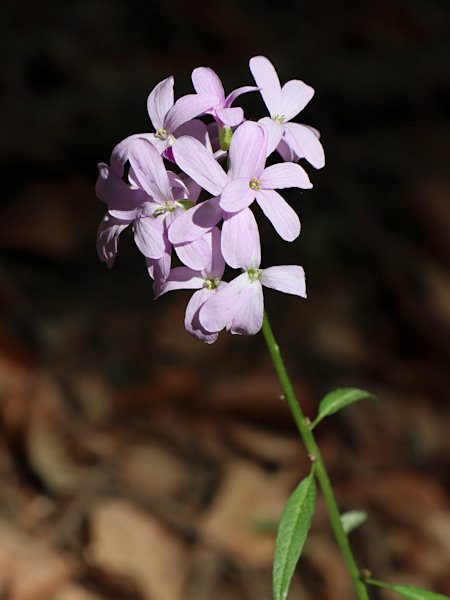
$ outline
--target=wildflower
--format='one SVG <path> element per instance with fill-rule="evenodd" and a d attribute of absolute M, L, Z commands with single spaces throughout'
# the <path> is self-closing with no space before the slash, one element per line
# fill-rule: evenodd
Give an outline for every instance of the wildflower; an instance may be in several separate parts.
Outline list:
<path fill-rule="evenodd" d="M 289 122 L 308 104 L 314 94 L 313 88 L 299 80 L 290 80 L 281 87 L 277 74 L 272 64 L 266 57 L 257 56 L 250 59 L 250 69 L 270 114 L 270 118 L 266 117 L 259 121 L 267 128 L 269 137 L 268 146 L 268 155 L 277 148 L 285 159 L 296 161 L 304 157 L 314 168 L 320 168 L 324 166 L 324 154 L 322 146 L 319 140 L 319 132 L 313 128 L 303 124 Z"/>

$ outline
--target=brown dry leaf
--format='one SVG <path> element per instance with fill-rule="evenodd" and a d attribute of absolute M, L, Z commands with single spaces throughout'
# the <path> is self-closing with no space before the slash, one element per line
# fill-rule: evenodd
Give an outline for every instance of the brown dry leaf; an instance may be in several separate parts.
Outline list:
<path fill-rule="evenodd" d="M 188 466 L 179 458 L 158 443 L 152 442 L 128 446 L 123 461 L 123 469 L 124 483 L 141 490 L 151 497 L 173 496 L 182 492 L 190 482 Z"/>
<path fill-rule="evenodd" d="M 47 600 L 60 586 L 64 584 L 75 574 L 76 566 L 74 562 L 62 554 L 56 554 L 45 542 L 23 535 L 6 522 L 0 521 L 0 589 L 9 600 Z"/>
<path fill-rule="evenodd" d="M 305 547 L 305 556 L 307 556 L 310 563 L 318 572 L 323 577 L 324 586 L 327 591 L 326 599 L 331 600 L 340 600 L 353 597 L 353 587 L 346 566 L 334 541 L 328 534 L 319 534 L 313 532 L 308 536 L 307 543 Z M 301 558 L 300 560 L 300 569 L 301 567 Z"/>
<path fill-rule="evenodd" d="M 228 433 L 231 439 L 234 441 L 244 450 L 264 461 L 280 463 L 291 463 L 298 459 L 299 455 L 302 451 L 302 445 L 299 437 L 279 433 L 260 428 L 233 422 L 230 426 Z"/>
<path fill-rule="evenodd" d="M 276 474 L 270 474 L 248 461 L 232 461 L 227 465 L 221 486 L 210 510 L 204 517 L 200 527 L 200 532 L 205 542 L 229 554 L 237 561 L 241 561 L 250 567 L 267 568 L 271 566 L 274 554 L 276 530 L 280 516 L 289 495 L 286 483 Z"/>
<path fill-rule="evenodd" d="M 181 600 L 184 594 L 188 571 L 188 562 L 187 551 L 182 542 L 163 526 L 157 518 L 128 502 L 123 500 L 108 500 L 99 505 L 91 514 L 91 527 L 92 541 L 89 548 L 89 559 L 100 568 L 128 578 L 133 582 L 144 597 L 149 600 Z"/>
<path fill-rule="evenodd" d="M 60 589 L 53 595 L 47 600 L 102 600 L 102 597 L 99 596 L 74 583 L 70 583 L 65 585 Z"/>

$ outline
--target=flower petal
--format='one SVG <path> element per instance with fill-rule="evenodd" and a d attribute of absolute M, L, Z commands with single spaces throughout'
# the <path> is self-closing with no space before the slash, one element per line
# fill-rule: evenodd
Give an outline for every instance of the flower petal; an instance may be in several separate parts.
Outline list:
<path fill-rule="evenodd" d="M 145 202 L 150 199 L 147 194 L 141 190 L 135 189 L 131 189 L 109 166 L 104 163 L 98 163 L 99 175 L 95 187 L 96 196 L 108 205 L 108 210 L 112 216 L 122 221 L 132 221 L 144 212 Z"/>
<path fill-rule="evenodd" d="M 304 269 L 302 267 L 295 265 L 286 265 L 282 266 L 275 266 L 264 269 L 260 277 L 262 285 L 282 292 L 297 295 L 306 298 L 306 286 Z"/>
<path fill-rule="evenodd" d="M 137 219 L 133 224 L 134 237 L 136 245 L 144 256 L 148 258 L 157 259 L 161 258 L 165 250 L 165 246 L 163 236 L 163 227 L 161 221 L 157 220 L 152 217 Z"/>
<path fill-rule="evenodd" d="M 205 201 L 186 211 L 176 218 L 170 226 L 169 231 L 169 241 L 174 244 L 179 244 L 192 241 L 199 238 L 219 222 L 222 217 L 223 212 L 219 205 L 220 198 L 216 197 Z"/>
<path fill-rule="evenodd" d="M 221 246 L 222 254 L 227 264 L 234 268 L 258 268 L 260 263 L 260 242 L 258 226 L 251 210 L 247 208 L 239 212 L 224 214 L 224 219 L 221 238 Z"/>
<path fill-rule="evenodd" d="M 233 320 L 229 329 L 232 334 L 251 335 L 258 333 L 262 326 L 264 310 L 263 295 L 262 286 L 259 280 L 250 283 L 249 288 L 250 291 L 245 300 L 240 307 Z"/>
<path fill-rule="evenodd" d="M 284 133 L 284 126 L 276 122 L 269 117 L 264 117 L 257 122 L 261 123 L 265 128 L 267 133 L 267 156 L 269 156 L 275 149 L 278 145 Z"/>
<path fill-rule="evenodd" d="M 173 106 L 168 112 L 164 121 L 164 128 L 169 134 L 174 133 L 176 129 L 186 122 L 198 116 L 214 106 L 216 102 L 216 97 L 211 95 L 199 94 L 189 94 L 178 99 Z"/>
<path fill-rule="evenodd" d="M 134 134 L 126 138 L 114 147 L 112 152 L 110 161 L 111 169 L 120 177 L 122 177 L 124 170 L 124 166 L 129 157 L 129 149 L 134 140 L 140 138 L 144 138 L 151 142 L 154 145 L 159 142 L 153 133 L 143 133 L 139 134 Z"/>
<path fill-rule="evenodd" d="M 305 125 L 294 123 L 287 123 L 285 126 L 285 134 L 283 139 L 294 151 L 299 158 L 303 157 L 313 166 L 317 169 L 322 168 L 325 163 L 324 151 L 320 141 L 314 130 Z"/>
<path fill-rule="evenodd" d="M 134 141 L 129 150 L 129 158 L 131 167 L 140 187 L 156 200 L 162 203 L 173 199 L 169 178 L 161 156 L 156 148 L 146 139 L 139 138 Z"/>
<path fill-rule="evenodd" d="M 129 223 L 124 223 L 117 220 L 106 214 L 103 218 L 97 230 L 97 252 L 99 259 L 107 264 L 108 268 L 112 267 L 116 258 L 118 241 L 121 232 L 127 227 Z"/>
<path fill-rule="evenodd" d="M 281 114 L 285 117 L 285 121 L 289 121 L 299 113 L 308 103 L 314 95 L 314 89 L 310 86 L 299 80 L 290 80 L 284 84 L 281 90 L 282 102 L 282 107 Z"/>
<path fill-rule="evenodd" d="M 253 202 L 256 193 L 255 190 L 251 189 L 249 183 L 250 183 L 248 178 L 239 178 L 230 181 L 226 184 L 221 195 L 220 206 L 225 210 L 229 212 L 237 212 L 249 206 Z"/>
<path fill-rule="evenodd" d="M 242 108 L 238 107 L 234 107 L 232 108 L 228 108 L 214 109 L 214 113 L 221 122 L 232 127 L 239 125 L 244 119 L 244 113 Z"/>
<path fill-rule="evenodd" d="M 265 128 L 257 123 L 248 120 L 240 125 L 234 133 L 231 140 L 229 153 L 230 163 L 229 176 L 232 180 L 241 177 L 246 177 L 249 179 L 253 177 L 258 177 L 264 168 L 267 151 L 267 133 Z"/>
<path fill-rule="evenodd" d="M 206 238 L 210 237 L 211 241 L 211 265 L 208 270 L 201 271 L 205 278 L 206 279 L 211 279 L 216 277 L 221 280 L 225 269 L 225 262 L 221 250 L 221 231 L 217 227 L 213 227 L 211 231 L 205 236 Z"/>
<path fill-rule="evenodd" d="M 269 111 L 270 115 L 281 114 L 282 104 L 281 88 L 278 76 L 271 62 L 265 56 L 257 56 L 250 59 L 250 69 L 264 101 Z"/>
<path fill-rule="evenodd" d="M 203 285 L 204 280 L 199 272 L 188 267 L 176 267 L 171 269 L 168 278 L 167 278 L 161 295 L 166 292 L 181 289 L 200 289 Z"/>
<path fill-rule="evenodd" d="M 167 113 L 172 107 L 174 103 L 174 91 L 173 93 L 174 79 L 172 75 L 157 84 L 148 97 L 147 104 L 148 113 L 155 130 L 164 128 L 164 120 Z"/>
<path fill-rule="evenodd" d="M 175 130 L 174 134 L 177 140 L 183 136 L 188 136 L 192 137 L 196 139 L 212 153 L 212 148 L 210 140 L 208 133 L 208 129 L 206 125 L 201 120 L 197 119 L 191 119 L 179 127 Z"/>
<path fill-rule="evenodd" d="M 257 194 L 256 200 L 266 216 L 271 222 L 278 234 L 286 241 L 292 241 L 297 238 L 300 232 L 300 220 L 295 212 L 278 192 L 271 190 L 265 190 L 261 189 Z"/>
<path fill-rule="evenodd" d="M 199 271 L 210 268 L 212 260 L 212 255 L 211 240 L 204 235 L 193 241 L 182 244 L 176 245 L 174 247 L 178 257 L 184 265 L 196 270 Z"/>
<path fill-rule="evenodd" d="M 210 151 L 205 148 L 199 141 L 189 136 L 185 136 L 177 139 L 172 148 L 176 163 L 180 168 L 205 189 L 214 196 L 219 196 L 228 180 L 227 176 L 222 168 L 214 158 Z"/>
<path fill-rule="evenodd" d="M 306 172 L 301 166 L 295 163 L 289 162 L 287 163 L 280 163 L 269 166 L 263 172 L 261 176 L 261 187 L 267 189 L 280 189 L 294 187 L 306 189 L 312 188 L 312 185 Z"/>
<path fill-rule="evenodd" d="M 199 312 L 199 320 L 202 326 L 209 332 L 217 332 L 230 325 L 239 309 L 245 302 L 250 290 L 250 283 L 247 273 L 243 273 L 227 285 L 216 291 L 205 303 L 201 308 Z"/>
<path fill-rule="evenodd" d="M 205 302 L 222 287 L 228 285 L 224 282 L 220 282 L 218 288 L 215 290 L 210 290 L 205 288 L 199 290 L 193 294 L 186 308 L 184 324 L 188 333 L 199 340 L 209 344 L 213 343 L 217 340 L 218 334 L 217 332 L 209 332 L 204 329 L 199 320 L 199 311 Z"/>
<path fill-rule="evenodd" d="M 238 88 L 233 91 L 226 97 L 225 102 L 225 107 L 230 107 L 236 98 L 245 93 L 246 93 L 259 90 L 259 88 L 255 86 L 243 86 Z"/>
<path fill-rule="evenodd" d="M 194 88 L 197 94 L 203 94 L 217 97 L 217 101 L 215 105 L 224 103 L 225 97 L 225 93 L 220 79 L 213 69 L 206 67 L 198 67 L 193 70 L 191 77 Z"/>

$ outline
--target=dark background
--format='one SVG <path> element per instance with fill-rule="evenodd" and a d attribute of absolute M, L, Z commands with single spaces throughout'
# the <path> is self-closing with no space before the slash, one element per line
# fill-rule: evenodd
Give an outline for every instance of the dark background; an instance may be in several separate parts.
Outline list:
<path fill-rule="evenodd" d="M 448 507 L 448 372 L 450 315 L 448 166 L 449 44 L 447 1 L 307 2 L 198 1 L 125 2 L 100 0 L 53 2 L 4 1 L 1 31 L 1 110 L 0 329 L 1 475 L 6 483 L 0 495 L 0 515 L 12 537 L 25 534 L 76 561 L 76 569 L 53 585 L 52 594 L 71 583 L 81 599 L 88 588 L 95 598 L 160 598 L 118 567 L 85 557 L 95 540 L 96 522 L 92 506 L 101 506 L 100 498 L 117 497 L 131 501 L 168 527 L 191 551 L 205 543 L 204 522 L 215 506 L 227 474 L 240 461 L 266 475 L 287 472 L 295 463 L 288 490 L 308 469 L 300 446 L 295 457 L 269 458 L 264 440 L 248 448 L 253 434 L 268 435 L 276 447 L 295 434 L 289 415 L 277 398 L 279 391 L 261 336 L 244 338 L 223 333 L 213 347 L 192 340 L 183 330 L 183 313 L 189 294 L 173 293 L 154 302 L 144 262 L 128 234 L 122 235 L 117 263 L 110 272 L 95 256 L 95 234 L 105 206 L 94 195 L 97 162 L 108 161 L 113 146 L 129 134 L 153 130 L 146 111 L 146 97 L 159 80 L 174 74 L 176 97 L 192 92 L 190 73 L 197 66 L 211 66 L 221 78 L 226 91 L 254 83 L 248 68 L 249 57 L 262 53 L 274 63 L 281 81 L 299 78 L 316 88 L 315 97 L 296 120 L 319 128 L 326 155 L 326 167 L 318 172 L 305 163 L 314 190 L 285 195 L 301 216 L 302 234 L 293 244 L 284 243 L 261 218 L 264 264 L 303 264 L 307 275 L 308 301 L 266 292 L 266 306 L 306 413 L 313 417 L 322 394 L 338 386 L 364 387 L 379 396 L 381 406 L 357 405 L 324 424 L 319 435 L 343 508 L 367 508 L 372 516 L 355 536 L 359 563 L 370 567 L 377 578 L 419 585 L 449 594 L 450 522 Z M 253 564 L 251 545 L 246 558 L 219 537 L 206 552 L 217 568 L 209 588 L 191 564 L 183 598 L 270 598 L 270 563 Z M 120 455 L 132 456 L 136 440 L 184 460 L 196 495 L 164 488 L 159 496 L 150 489 L 133 496 L 119 462 Z M 321 565 L 313 543 L 297 578 L 298 598 L 343 600 L 345 596 L 330 575 L 330 564 Z M 49 597 L 49 591 L 20 592 L 16 579 L 21 573 L 0 581 L 12 598 L 32 600 Z M 258 94 L 249 94 L 236 101 L 251 119 L 267 114 Z M 102 475 L 95 485 L 73 477 L 70 485 L 54 474 L 76 468 Z M 51 502 L 51 512 L 24 525 L 22 516 L 39 499 Z M 80 503 L 78 520 L 67 537 L 61 533 L 67 507 Z M 145 464 L 152 478 L 157 455 Z M 206 595 L 192 591 L 198 578 Z M 316 526 L 316 542 L 321 536 L 322 520 Z M 57 430 L 59 446 L 48 441 Z M 179 600 L 170 591 L 162 600 Z"/>

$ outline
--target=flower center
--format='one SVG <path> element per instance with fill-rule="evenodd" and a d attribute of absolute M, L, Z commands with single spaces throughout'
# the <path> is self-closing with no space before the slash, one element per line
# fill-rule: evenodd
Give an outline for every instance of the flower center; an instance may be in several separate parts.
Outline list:
<path fill-rule="evenodd" d="M 159 208 L 155 210 L 152 214 L 153 217 L 156 218 L 160 215 L 170 212 L 174 211 L 176 207 L 174 205 L 171 200 L 166 200 L 165 205 L 160 206 Z"/>
<path fill-rule="evenodd" d="M 209 290 L 211 290 L 216 289 L 220 281 L 219 278 L 215 277 L 214 278 L 205 280 L 203 286 L 205 288 Z"/>
<path fill-rule="evenodd" d="M 250 180 L 249 185 L 249 186 L 252 190 L 256 190 L 254 191 L 260 190 L 261 185 L 261 181 L 256 178 L 258 177 L 254 177 Z"/>
<path fill-rule="evenodd" d="M 256 281 L 259 279 L 263 271 L 262 269 L 249 269 L 247 272 L 248 277 L 251 282 Z"/>
<path fill-rule="evenodd" d="M 276 123 L 281 124 L 285 121 L 285 115 L 281 115 L 275 114 L 272 117 L 272 121 L 273 119 Z"/>
<path fill-rule="evenodd" d="M 167 139 L 167 131 L 164 129 L 160 128 L 156 130 L 155 135 L 159 140 L 163 141 Z"/>

